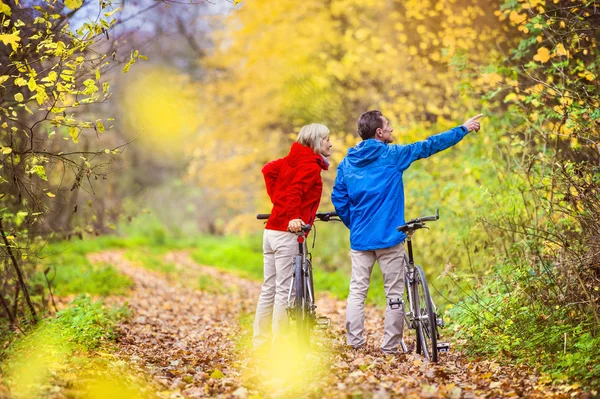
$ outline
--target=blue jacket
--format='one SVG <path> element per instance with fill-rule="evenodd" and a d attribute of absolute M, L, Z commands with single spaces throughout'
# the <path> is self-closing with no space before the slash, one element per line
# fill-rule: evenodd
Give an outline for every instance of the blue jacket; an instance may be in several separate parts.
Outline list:
<path fill-rule="evenodd" d="M 344 223 L 350 230 L 350 238 L 351 248 L 355 250 L 372 250 L 392 247 L 404 241 L 406 235 L 395 228 L 405 223 L 404 206 L 404 190 L 402 176 L 404 171 L 416 160 L 429 157 L 458 143 L 468 132 L 465 126 L 460 126 L 430 137 L 423 141 L 407 145 L 389 145 L 374 139 L 364 140 L 354 147 L 349 149 L 347 155 L 338 166 L 336 180 L 332 194 L 332 202 L 338 214 Z"/>

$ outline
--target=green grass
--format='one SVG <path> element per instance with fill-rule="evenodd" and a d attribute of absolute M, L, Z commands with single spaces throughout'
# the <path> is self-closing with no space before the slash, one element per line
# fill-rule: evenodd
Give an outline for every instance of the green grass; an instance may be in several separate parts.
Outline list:
<path fill-rule="evenodd" d="M 64 309 L 51 318 L 44 319 L 26 335 L 21 335 L 2 351 L 2 361 L 1 366 L 3 382 L 11 391 L 15 398 L 54 397 L 58 393 L 66 397 L 116 397 L 143 398 L 147 396 L 136 393 L 142 390 L 142 381 L 129 372 L 125 363 L 111 361 L 112 356 L 98 356 L 99 351 L 106 353 L 114 342 L 116 324 L 130 313 L 125 307 L 105 307 L 102 301 L 94 301 L 88 296 L 79 296 Z M 127 377 L 127 385 L 137 389 L 129 389 L 118 382 Z"/>
<path fill-rule="evenodd" d="M 120 274 L 114 266 L 109 264 L 92 264 L 88 259 L 85 254 L 78 251 L 67 251 L 42 259 L 40 266 L 32 278 L 33 282 L 45 286 L 44 270 L 49 268 L 48 277 L 51 281 L 54 295 L 65 296 L 71 294 L 76 294 L 87 293 L 93 295 L 107 296 L 113 294 L 125 294 L 132 284 L 130 279 Z"/>

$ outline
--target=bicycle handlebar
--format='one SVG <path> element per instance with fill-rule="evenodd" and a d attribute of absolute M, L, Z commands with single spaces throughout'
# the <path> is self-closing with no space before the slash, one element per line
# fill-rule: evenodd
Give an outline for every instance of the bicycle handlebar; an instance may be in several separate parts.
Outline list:
<path fill-rule="evenodd" d="M 317 212 L 317 213 L 315 217 L 321 221 L 340 220 L 335 218 L 339 217 L 338 216 L 336 212 Z M 265 220 L 269 218 L 271 214 L 257 214 L 256 218 L 260 220 Z"/>
<path fill-rule="evenodd" d="M 405 223 L 407 225 L 411 224 L 424 222 L 429 221 L 437 221 L 439 218 L 439 209 L 436 209 L 436 213 L 435 215 L 422 217 L 416 218 Z"/>
<path fill-rule="evenodd" d="M 397 230 L 406 233 L 410 231 L 414 231 L 422 228 L 426 228 L 424 222 L 433 221 L 437 221 L 439 218 L 439 209 L 436 209 L 436 213 L 435 215 L 416 218 L 409 221 L 404 224 L 404 225 L 397 227 Z"/>

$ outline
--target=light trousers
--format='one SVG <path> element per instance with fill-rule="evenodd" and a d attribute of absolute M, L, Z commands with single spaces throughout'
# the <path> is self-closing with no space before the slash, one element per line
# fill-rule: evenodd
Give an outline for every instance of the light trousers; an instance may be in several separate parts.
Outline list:
<path fill-rule="evenodd" d="M 293 273 L 293 262 L 299 251 L 297 237 L 294 233 L 265 229 L 263 237 L 264 272 L 264 280 L 258 302 L 254 322 L 253 344 L 256 349 L 268 343 L 271 331 L 273 340 L 287 327 L 289 321 L 286 310 L 289 291 Z"/>
<path fill-rule="evenodd" d="M 404 318 L 403 300 L 404 292 L 406 253 L 402 243 L 392 247 L 370 251 L 351 250 L 352 272 L 349 295 L 347 301 L 346 327 L 347 333 L 347 344 L 356 348 L 365 345 L 366 341 L 363 335 L 365 314 L 364 307 L 370 283 L 371 273 L 376 260 L 383 275 L 386 298 L 386 307 L 384 325 L 384 334 L 381 346 L 382 351 L 390 353 L 397 352 L 402 339 Z"/>

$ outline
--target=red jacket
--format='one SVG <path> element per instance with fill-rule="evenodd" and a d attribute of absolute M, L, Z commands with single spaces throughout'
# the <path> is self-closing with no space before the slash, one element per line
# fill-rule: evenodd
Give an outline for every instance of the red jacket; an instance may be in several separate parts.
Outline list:
<path fill-rule="evenodd" d="M 300 219 L 304 222 L 312 225 L 321 199 L 322 187 L 321 170 L 327 170 L 329 165 L 325 159 L 310 148 L 295 142 L 292 146 L 290 152 L 286 157 L 267 163 L 262 169 L 268 194 L 273 204 L 271 215 L 264 228 L 273 230 L 286 231 L 290 220 Z"/>

